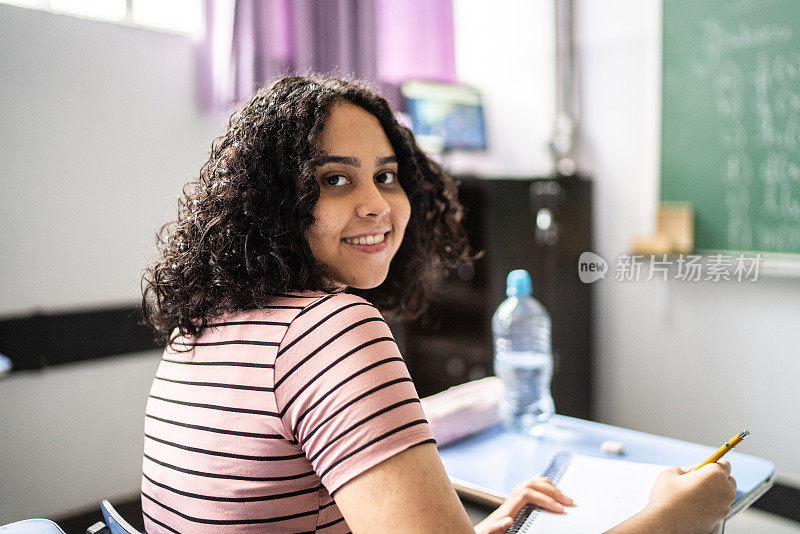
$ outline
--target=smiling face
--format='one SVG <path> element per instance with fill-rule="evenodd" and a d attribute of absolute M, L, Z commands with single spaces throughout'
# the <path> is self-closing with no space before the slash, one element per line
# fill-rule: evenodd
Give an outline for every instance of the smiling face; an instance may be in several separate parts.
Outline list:
<path fill-rule="evenodd" d="M 346 101 L 332 106 L 319 140 L 323 156 L 314 176 L 320 187 L 320 196 L 312 211 L 315 221 L 307 231 L 306 236 L 315 260 L 327 267 L 329 277 L 337 286 L 364 289 L 375 288 L 386 279 L 391 261 L 401 244 L 410 215 L 410 203 L 398 180 L 398 163 L 391 145 L 377 118 L 362 108 Z"/>

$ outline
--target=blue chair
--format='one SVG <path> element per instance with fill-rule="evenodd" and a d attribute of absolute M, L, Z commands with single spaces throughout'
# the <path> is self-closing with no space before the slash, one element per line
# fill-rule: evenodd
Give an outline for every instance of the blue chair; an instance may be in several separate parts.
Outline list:
<path fill-rule="evenodd" d="M 1 526 L 0 527 L 0 534 L 66 534 L 58 525 L 52 521 L 47 519 L 28 519 Z"/>
<path fill-rule="evenodd" d="M 7 357 L 1 354 L 0 355 L 0 377 L 10 373 L 13 367 L 11 360 Z"/>
<path fill-rule="evenodd" d="M 103 500 L 100 504 L 101 512 L 105 522 L 98 522 L 91 526 L 86 531 L 87 534 L 142 534 L 121 517 L 108 500 Z M 0 526 L 0 534 L 66 534 L 57 524 L 50 520 L 46 519 L 28 519 L 9 524 Z"/>
<path fill-rule="evenodd" d="M 142 534 L 134 528 L 126 521 L 122 518 L 120 514 L 116 511 L 108 500 L 103 500 L 100 505 L 101 510 L 105 523 L 101 522 L 96 523 L 87 529 L 87 534 Z M 41 534 L 50 534 L 44 532 Z"/>

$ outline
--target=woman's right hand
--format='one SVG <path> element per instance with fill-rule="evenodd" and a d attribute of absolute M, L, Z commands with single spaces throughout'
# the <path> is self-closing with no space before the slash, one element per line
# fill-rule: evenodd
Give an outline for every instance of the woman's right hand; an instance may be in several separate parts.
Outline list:
<path fill-rule="evenodd" d="M 685 471 L 676 467 L 666 470 L 659 475 L 651 491 L 648 504 L 641 513 L 608 532 L 614 533 L 641 532 L 708 534 L 727 516 L 736 495 L 736 483 L 730 475 L 730 464 L 724 460 L 704 466 L 696 471 Z"/>

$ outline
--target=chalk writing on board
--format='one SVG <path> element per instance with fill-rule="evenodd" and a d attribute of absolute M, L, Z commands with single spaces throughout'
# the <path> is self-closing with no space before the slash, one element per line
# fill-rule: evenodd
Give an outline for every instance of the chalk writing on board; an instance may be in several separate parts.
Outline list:
<path fill-rule="evenodd" d="M 770 45 L 790 42 L 793 37 L 792 27 L 779 24 L 749 26 L 743 22 L 735 28 L 727 28 L 718 20 L 710 19 L 703 24 L 702 54 L 692 67 L 695 77 L 710 81 L 714 92 L 714 113 L 718 127 L 718 142 L 723 151 L 723 162 L 716 176 L 707 177 L 721 182 L 727 224 L 726 237 L 731 248 L 787 251 L 800 249 L 800 53 L 770 52 Z M 756 151 L 747 150 L 756 146 Z"/>
<path fill-rule="evenodd" d="M 696 73 L 701 75 L 718 60 L 727 55 L 738 51 L 755 48 L 762 48 L 768 45 L 789 42 L 793 35 L 792 28 L 785 25 L 762 25 L 754 27 L 742 25 L 735 29 L 726 29 L 718 20 L 710 19 L 705 22 L 703 30 L 703 47 L 704 55 L 703 64 L 695 64 Z"/>

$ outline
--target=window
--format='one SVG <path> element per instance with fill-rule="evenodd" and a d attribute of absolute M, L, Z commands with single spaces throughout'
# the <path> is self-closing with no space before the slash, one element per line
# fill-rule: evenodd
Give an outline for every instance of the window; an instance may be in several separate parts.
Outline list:
<path fill-rule="evenodd" d="M 109 21 L 120 21 L 125 17 L 127 9 L 126 0 L 49 0 L 49 8 L 53 11 L 90 18 Z"/>
<path fill-rule="evenodd" d="M 203 18 L 200 0 L 132 0 L 132 19 L 134 24 L 143 26 L 170 30 L 190 34 L 198 34 L 203 25 Z"/>
<path fill-rule="evenodd" d="M 5 3 L 15 5 L 31 7 L 37 7 L 41 3 L 40 0 L 1 0 Z"/>
<path fill-rule="evenodd" d="M 203 18 L 201 0 L 35 0 L 0 0 L 0 3 L 4 3 L 82 17 L 134 26 L 168 31 L 190 35 L 199 34 L 203 26 Z"/>

